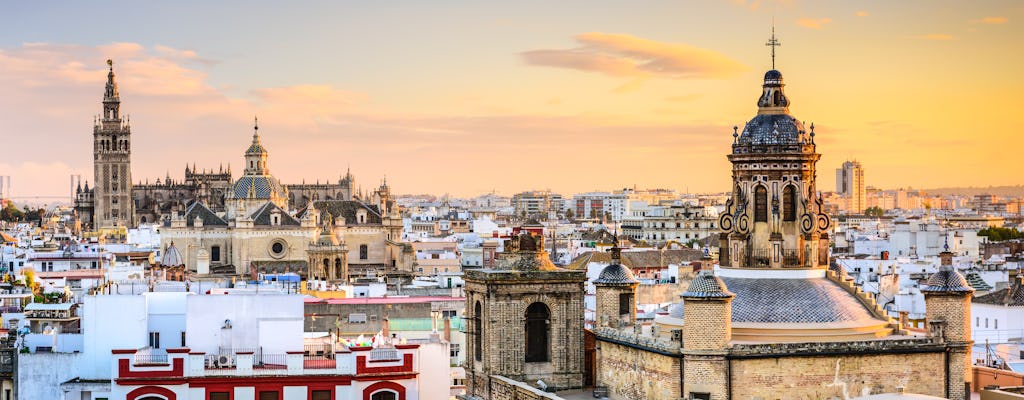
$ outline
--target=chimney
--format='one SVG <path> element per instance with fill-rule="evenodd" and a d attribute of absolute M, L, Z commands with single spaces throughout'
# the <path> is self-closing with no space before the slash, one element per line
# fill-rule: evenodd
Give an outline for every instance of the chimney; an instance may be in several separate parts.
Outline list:
<path fill-rule="evenodd" d="M 383 331 L 382 335 L 385 340 L 388 340 L 390 337 L 389 318 L 385 317 L 383 320 L 383 325 L 382 329 Z"/>
<path fill-rule="evenodd" d="M 451 341 L 451 327 L 450 318 L 445 316 L 444 321 L 444 339 L 447 343 Z"/>

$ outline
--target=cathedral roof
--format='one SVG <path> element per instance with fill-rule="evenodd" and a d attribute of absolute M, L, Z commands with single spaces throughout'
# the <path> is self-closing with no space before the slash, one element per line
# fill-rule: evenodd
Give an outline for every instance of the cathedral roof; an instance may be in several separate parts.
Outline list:
<path fill-rule="evenodd" d="M 301 226 L 301 223 L 295 218 L 291 216 L 284 210 L 272 202 L 268 201 L 255 212 L 251 216 L 254 226 L 267 226 L 271 225 L 271 215 L 277 212 L 280 217 L 280 221 L 279 225 L 284 226 Z"/>
<path fill-rule="evenodd" d="M 699 250 L 685 248 L 662 251 L 656 250 L 624 251 L 621 255 L 621 264 L 631 269 L 644 268 L 658 268 L 664 265 L 687 265 L 691 262 L 700 260 L 704 254 Z M 588 264 L 592 262 L 599 263 L 611 263 L 611 256 L 609 252 L 591 251 L 578 256 L 564 268 L 575 270 L 586 269 Z"/>
<path fill-rule="evenodd" d="M 363 209 L 367 211 L 365 224 L 382 224 L 382 218 L 377 207 L 373 205 L 368 205 L 358 201 L 350 200 L 321 200 L 313 202 L 314 209 L 321 213 L 321 220 L 324 220 L 327 215 L 330 215 L 331 219 L 336 220 L 343 218 L 346 225 L 353 225 L 358 224 L 357 214 L 359 209 Z M 305 217 L 308 207 L 299 211 L 295 216 L 300 219 Z"/>
<path fill-rule="evenodd" d="M 732 303 L 732 322 L 761 323 L 805 323 L 809 324 L 838 322 L 861 323 L 876 320 L 866 307 L 852 294 L 826 278 L 786 279 L 721 277 L 736 296 Z"/>
<path fill-rule="evenodd" d="M 280 196 L 283 192 L 283 188 L 276 178 L 270 175 L 246 175 L 239 178 L 232 187 L 227 197 L 237 199 L 269 199 Z"/>
<path fill-rule="evenodd" d="M 201 202 L 195 202 L 185 210 L 184 216 L 187 226 L 191 227 L 194 226 L 194 222 L 197 217 L 202 220 L 204 226 L 228 226 L 228 223 L 218 216 Z"/>

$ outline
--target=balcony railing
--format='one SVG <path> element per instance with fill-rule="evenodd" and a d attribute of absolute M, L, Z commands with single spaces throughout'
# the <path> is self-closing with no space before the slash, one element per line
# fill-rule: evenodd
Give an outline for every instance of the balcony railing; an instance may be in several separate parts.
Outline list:
<path fill-rule="evenodd" d="M 766 268 L 770 266 L 771 260 L 771 249 L 755 249 L 751 251 L 751 263 L 750 267 L 759 268 Z"/>
<path fill-rule="evenodd" d="M 134 354 L 133 365 L 163 365 L 168 364 L 168 356 L 165 354 Z"/>
<path fill-rule="evenodd" d="M 287 369 L 287 354 L 264 354 L 259 357 L 254 359 L 253 368 L 256 369 Z"/>

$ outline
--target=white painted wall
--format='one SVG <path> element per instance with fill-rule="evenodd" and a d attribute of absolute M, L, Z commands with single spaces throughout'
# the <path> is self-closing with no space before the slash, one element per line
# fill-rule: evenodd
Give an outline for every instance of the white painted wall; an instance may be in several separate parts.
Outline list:
<path fill-rule="evenodd" d="M 83 306 L 84 314 L 82 321 L 84 337 L 82 362 L 77 375 L 84 379 L 111 379 L 112 366 L 111 349 L 136 349 L 148 346 L 148 330 L 146 297 L 129 295 L 95 295 L 85 297 Z"/>
<path fill-rule="evenodd" d="M 987 339 L 991 343 L 1007 343 L 1014 339 L 1019 340 L 1024 337 L 1024 307 L 1018 307 L 977 303 L 971 303 L 971 319 L 972 337 L 976 344 L 984 344 Z"/>
<path fill-rule="evenodd" d="M 288 351 L 298 351 L 302 349 L 303 327 L 303 304 L 301 295 L 248 294 L 189 296 L 187 300 L 186 334 L 188 347 L 193 351 L 198 351 L 215 354 L 220 346 L 239 348 L 250 348 L 263 347 L 263 354 L 283 354 Z M 222 329 L 225 320 L 231 320 L 231 329 Z"/>

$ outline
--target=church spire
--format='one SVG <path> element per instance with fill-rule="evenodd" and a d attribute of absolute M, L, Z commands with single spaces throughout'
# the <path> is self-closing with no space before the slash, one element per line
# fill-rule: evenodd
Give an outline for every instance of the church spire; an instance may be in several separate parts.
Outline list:
<path fill-rule="evenodd" d="M 120 121 L 119 110 L 119 95 L 113 67 L 113 61 L 108 58 L 107 63 L 109 68 L 108 77 L 105 88 L 103 103 L 104 112 L 103 116 L 103 120 L 112 121 Z"/>

